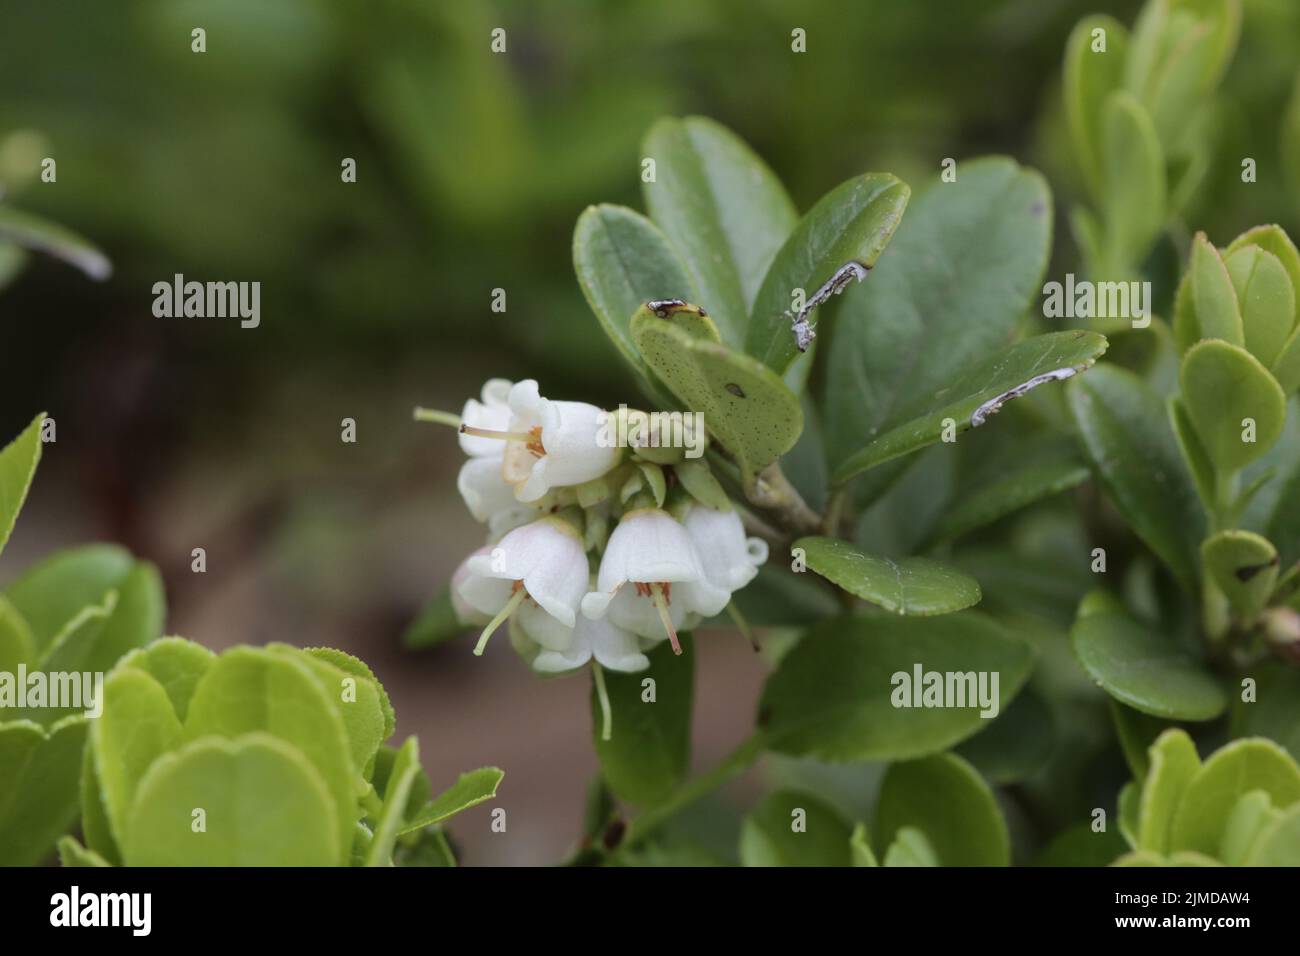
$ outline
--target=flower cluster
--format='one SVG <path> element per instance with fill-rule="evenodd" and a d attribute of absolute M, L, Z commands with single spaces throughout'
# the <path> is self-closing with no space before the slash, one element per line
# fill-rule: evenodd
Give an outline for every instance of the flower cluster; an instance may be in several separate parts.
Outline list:
<path fill-rule="evenodd" d="M 481 654 L 491 634 L 508 620 L 512 643 L 538 673 L 562 673 L 592 662 L 616 671 L 633 672 L 650 666 L 644 653 L 666 638 L 680 654 L 678 633 L 726 609 L 733 593 L 750 582 L 768 555 L 764 541 L 746 536 L 742 521 L 710 474 L 693 471 L 690 492 L 676 471 L 685 465 L 681 450 L 650 446 L 612 447 L 603 438 L 610 413 L 589 404 L 542 398 L 535 380 L 486 382 L 480 398 L 467 401 L 459 421 L 461 449 L 469 456 L 458 476 L 458 488 L 473 517 L 488 526 L 488 543 L 462 562 L 452 579 L 452 602 L 462 622 L 486 625 L 474 652 Z"/>

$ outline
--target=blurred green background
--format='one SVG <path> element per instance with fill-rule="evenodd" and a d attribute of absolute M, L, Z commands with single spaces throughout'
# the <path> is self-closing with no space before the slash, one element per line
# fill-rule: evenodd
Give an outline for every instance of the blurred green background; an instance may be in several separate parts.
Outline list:
<path fill-rule="evenodd" d="M 72 227 L 108 252 L 116 271 L 102 284 L 40 256 L 0 295 L 0 436 L 12 436 L 43 408 L 58 424 L 0 577 L 56 546 L 100 538 L 119 540 L 160 565 L 168 585 L 171 630 L 214 646 L 274 640 L 342 646 L 368 659 L 393 692 L 401 733 L 418 732 L 436 787 L 459 767 L 497 762 L 508 772 L 500 803 L 515 813 L 508 838 L 492 839 L 484 805 L 456 826 L 469 863 L 553 861 L 577 833 L 592 757 L 584 680 L 536 681 L 501 643 L 482 661 L 459 642 L 415 655 L 400 648 L 400 632 L 482 536 L 455 496 L 460 455 L 450 432 L 410 421 L 414 404 L 457 409 L 488 375 L 538 378 L 545 394 L 614 404 L 639 398 L 582 300 L 569 257 L 573 223 L 588 203 L 639 205 L 640 137 L 658 115 L 704 113 L 737 130 L 780 175 L 801 210 L 848 175 L 887 169 L 917 186 L 937 173 L 941 159 L 1002 151 L 1045 171 L 1059 202 L 1054 277 L 1077 261 L 1061 214 L 1076 192 L 1058 104 L 1064 38 L 1080 15 L 1097 10 L 1131 23 L 1139 3 L 1078 0 L 888 0 L 800 3 L 771 0 L 602 0 L 504 3 L 401 0 L 5 0 L 0 31 L 0 190 L 4 201 Z M 1300 143 L 1284 141 L 1282 117 L 1300 109 L 1300 5 L 1292 0 L 1246 0 L 1241 46 L 1226 79 L 1220 160 L 1188 223 L 1221 244 L 1257 221 L 1300 231 Z M 745 734 L 764 667 L 737 638 L 701 643 L 696 762 L 707 764 Z M 190 279 L 262 282 L 261 327 L 243 331 L 235 320 L 154 318 L 151 285 L 178 272 Z M 1240 184 L 1241 157 L 1258 160 L 1259 182 Z M 190 550 L 207 549 L 208 573 L 190 573 Z M 340 442 L 341 418 L 357 420 L 358 443 Z M 40 161 L 57 159 L 57 183 L 40 182 Z M 507 54 L 488 49 L 494 27 L 507 30 Z M 191 53 L 192 28 L 206 29 L 207 53 Z M 357 160 L 357 183 L 340 182 L 343 158 Z M 507 290 L 507 312 L 489 310 L 493 288 Z M 807 53 L 790 51 L 793 28 L 807 31 Z"/>

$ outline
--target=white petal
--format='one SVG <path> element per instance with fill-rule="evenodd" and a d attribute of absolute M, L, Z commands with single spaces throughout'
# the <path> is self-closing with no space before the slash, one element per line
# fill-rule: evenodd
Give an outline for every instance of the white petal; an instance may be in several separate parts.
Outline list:
<path fill-rule="evenodd" d="M 503 442 L 496 442 L 498 454 L 494 457 L 473 457 L 464 462 L 458 474 L 457 487 L 470 512 L 477 521 L 488 522 L 494 513 L 509 509 L 517 509 L 519 505 L 514 496 L 514 489 L 501 476 Z"/>
<path fill-rule="evenodd" d="M 589 571 L 585 550 L 576 531 L 559 519 L 545 518 L 513 530 L 504 536 L 490 554 L 471 557 L 469 564 L 471 571 L 485 576 L 523 582 L 529 596 L 540 606 L 564 625 L 571 627 L 575 624 L 578 606 L 588 589 Z"/>
<path fill-rule="evenodd" d="M 452 575 L 449 591 L 453 610 L 459 623 L 466 626 L 472 625 L 485 626 L 505 602 L 504 599 L 494 612 L 484 612 L 469 603 L 460 593 L 460 588 L 472 577 L 468 565 L 469 558 L 465 558 Z M 494 596 L 484 595 L 484 603 L 492 603 Z M 486 553 L 489 549 L 485 547 L 473 553 L 480 554 Z M 499 582 L 493 582 L 492 588 L 499 587 Z M 508 592 L 505 599 L 508 600 Z"/>
<path fill-rule="evenodd" d="M 696 504 L 688 510 L 683 523 L 699 556 L 707 580 L 715 588 L 733 592 L 747 585 L 757 573 L 757 567 L 767 559 L 767 545 L 758 538 L 747 539 L 741 519 L 736 511 L 722 512 Z"/>
<path fill-rule="evenodd" d="M 540 396 L 537 380 L 527 379 L 515 384 L 509 391 L 508 404 L 513 417 L 512 421 L 515 428 L 525 430 L 542 424 L 542 412 L 546 400 Z"/>
<path fill-rule="evenodd" d="M 571 647 L 574 641 L 575 628 L 565 625 L 532 601 L 525 600 L 514 614 L 519 625 L 528 636 L 545 650 L 556 651 L 563 651 Z"/>
<path fill-rule="evenodd" d="M 640 651 L 637 636 L 607 621 L 592 621 L 584 619 L 579 622 L 577 630 L 586 639 L 589 632 L 596 660 L 603 666 L 611 670 L 630 673 L 643 670 L 651 666 L 648 658 Z"/>
<path fill-rule="evenodd" d="M 483 388 L 481 401 L 470 398 L 463 408 L 461 418 L 463 424 L 478 428 L 496 431 L 506 431 L 510 428 L 512 416 L 509 405 L 503 400 L 504 388 L 508 383 L 502 379 L 491 379 Z M 458 437 L 461 449 L 467 454 L 474 457 L 487 456 L 501 457 L 504 445 L 502 440 L 469 435 L 461 433 Z"/>
<path fill-rule="evenodd" d="M 668 635 L 654 600 L 650 596 L 639 594 L 630 586 L 619 590 L 609 603 L 606 619 L 617 626 L 640 636 L 653 639 L 666 639 Z M 677 600 L 675 587 L 668 605 L 669 616 L 675 630 L 681 630 L 689 610 L 682 601 Z"/>
<path fill-rule="evenodd" d="M 476 563 L 480 560 L 491 560 L 485 555 L 470 556 L 466 563 L 468 571 L 456 589 L 460 597 L 470 608 L 486 616 L 482 623 L 486 623 L 504 608 L 512 595 L 514 587 L 512 581 L 497 578 L 478 573 Z"/>
<path fill-rule="evenodd" d="M 697 581 L 705 576 L 689 535 L 679 523 L 664 511 L 646 509 L 626 514 L 609 538 L 598 576 L 598 590 L 610 593 L 627 581 L 643 583 Z"/>

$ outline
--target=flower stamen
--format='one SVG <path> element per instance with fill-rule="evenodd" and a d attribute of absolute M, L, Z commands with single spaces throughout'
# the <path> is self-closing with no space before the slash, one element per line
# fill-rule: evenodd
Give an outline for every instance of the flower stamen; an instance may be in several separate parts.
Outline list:
<path fill-rule="evenodd" d="M 503 608 L 488 624 L 482 632 L 473 652 L 477 657 L 482 655 L 492 634 L 510 617 L 523 601 L 528 592 L 521 586 L 521 582 L 516 582 L 516 586 L 511 597 Z"/>
<path fill-rule="evenodd" d="M 527 444 L 534 441 L 534 432 L 518 432 L 491 430 L 465 424 L 461 424 L 459 428 L 460 433 L 476 437 L 509 441 L 519 441 Z"/>
<path fill-rule="evenodd" d="M 654 602 L 671 643 L 675 655 L 682 655 L 682 649 L 668 609 L 668 595 L 669 585 L 653 583 L 648 585 Z"/>

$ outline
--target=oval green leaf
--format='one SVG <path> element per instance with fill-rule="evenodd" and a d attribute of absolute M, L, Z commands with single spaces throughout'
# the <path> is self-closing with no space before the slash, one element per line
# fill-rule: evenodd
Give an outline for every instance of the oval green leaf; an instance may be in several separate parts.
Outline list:
<path fill-rule="evenodd" d="M 796 541 L 792 547 L 804 550 L 807 567 L 844 590 L 894 613 L 919 616 L 949 614 L 972 606 L 979 602 L 982 593 L 975 579 L 961 571 L 928 558 L 914 557 L 895 559 L 865 553 L 849 542 L 825 537 L 806 537 Z"/>

